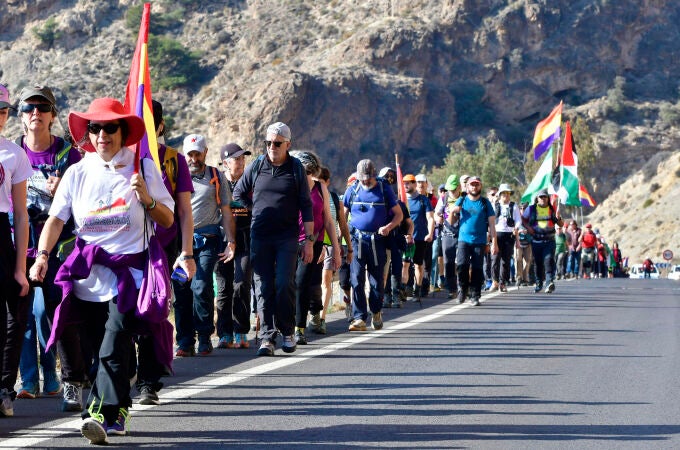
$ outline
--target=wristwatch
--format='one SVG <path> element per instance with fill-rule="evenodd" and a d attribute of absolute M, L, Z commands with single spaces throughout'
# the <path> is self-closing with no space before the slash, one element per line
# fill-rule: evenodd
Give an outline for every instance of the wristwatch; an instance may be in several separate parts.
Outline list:
<path fill-rule="evenodd" d="M 310 234 L 308 235 L 306 235 L 305 238 L 306 239 L 311 242 L 314 242 L 314 236 Z"/>

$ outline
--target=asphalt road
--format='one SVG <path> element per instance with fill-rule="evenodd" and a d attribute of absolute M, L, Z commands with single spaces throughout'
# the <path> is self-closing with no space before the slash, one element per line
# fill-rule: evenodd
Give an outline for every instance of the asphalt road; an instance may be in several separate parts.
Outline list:
<path fill-rule="evenodd" d="M 422 309 L 416 304 L 385 311 L 385 328 L 378 332 L 348 333 L 342 311 L 330 317 L 328 337 L 310 335 L 310 344 L 287 356 L 278 349 L 274 358 L 255 358 L 255 349 L 217 350 L 210 356 L 175 360 L 175 376 L 167 379 L 159 407 L 134 406 L 129 437 L 109 437 L 110 446 L 140 447 L 284 449 L 334 448 L 633 449 L 680 449 L 680 393 L 678 388 L 680 327 L 680 283 L 666 280 L 609 279 L 560 281 L 554 294 L 534 294 L 529 288 L 484 296 L 482 306 L 458 305 L 439 294 L 424 300 Z M 59 412 L 59 399 L 16 400 L 14 418 L 0 419 L 0 448 L 29 446 L 54 448 L 90 446 L 77 430 L 81 419 Z"/>

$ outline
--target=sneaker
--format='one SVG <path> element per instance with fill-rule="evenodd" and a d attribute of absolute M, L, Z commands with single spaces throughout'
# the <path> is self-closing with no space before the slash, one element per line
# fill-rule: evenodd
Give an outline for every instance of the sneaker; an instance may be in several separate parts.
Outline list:
<path fill-rule="evenodd" d="M 274 343 L 266 339 L 264 339 L 261 344 L 260 347 L 257 352 L 257 356 L 274 356 L 274 352 L 275 348 Z"/>
<path fill-rule="evenodd" d="M 123 436 L 127 435 L 127 430 L 130 417 L 129 413 L 127 408 L 119 408 L 119 413 L 117 418 L 115 422 L 111 425 L 106 427 L 106 431 L 107 435 L 116 435 Z"/>
<path fill-rule="evenodd" d="M 228 349 L 235 348 L 235 343 L 233 337 L 230 335 L 226 335 L 228 336 L 224 336 L 220 337 L 219 342 L 218 340 L 217 348 L 224 349 Z"/>
<path fill-rule="evenodd" d="M 484 290 L 487 291 L 492 287 L 492 282 L 491 280 L 487 280 L 485 286 L 484 285 Z"/>
<path fill-rule="evenodd" d="M 152 386 L 144 385 L 139 388 L 140 393 L 140 397 L 139 404 L 142 405 L 159 405 L 160 403 L 159 398 L 156 391 L 154 390 Z"/>
<path fill-rule="evenodd" d="M 320 317 L 320 313 L 315 313 L 317 314 L 312 314 L 308 326 L 314 330 L 315 331 L 320 325 L 321 318 Z"/>
<path fill-rule="evenodd" d="M 176 352 L 175 356 L 178 357 L 193 357 L 195 354 L 195 350 L 192 345 L 192 347 L 188 348 L 179 347 Z"/>
<path fill-rule="evenodd" d="M 366 324 L 364 320 L 360 319 L 356 319 L 351 322 L 351 323 L 349 327 L 349 331 L 366 331 Z"/>
<path fill-rule="evenodd" d="M 88 408 L 89 417 L 85 418 L 81 426 L 81 434 L 90 441 L 91 444 L 98 445 L 103 445 L 108 443 L 107 438 L 107 425 L 103 414 L 100 413 L 102 402 L 100 404 L 99 409 L 95 412 L 94 408 L 95 406 L 95 401 L 94 400 Z M 69 386 L 73 385 L 69 383 L 65 383 L 65 393 Z"/>
<path fill-rule="evenodd" d="M 448 299 L 453 299 L 455 295 L 454 294 L 452 291 L 448 291 L 447 296 Z"/>
<path fill-rule="evenodd" d="M 480 306 L 480 300 L 478 295 L 475 295 L 471 300 L 471 304 L 474 306 Z"/>
<path fill-rule="evenodd" d="M 506 285 L 503 283 L 502 282 L 499 286 L 499 288 L 500 292 L 507 293 L 508 291 Z"/>
<path fill-rule="evenodd" d="M 199 337 L 198 350 L 198 354 L 202 356 L 206 356 L 212 353 L 213 347 L 210 337 L 202 336 L 204 337 Z"/>
<path fill-rule="evenodd" d="M 345 316 L 348 321 L 351 321 L 351 312 L 352 314 L 351 302 L 350 298 L 346 295 L 343 295 L 343 301 L 345 305 Z"/>
<path fill-rule="evenodd" d="M 534 286 L 534 291 L 535 293 L 539 293 L 542 289 L 543 288 L 542 283 L 536 283 L 535 288 Z"/>
<path fill-rule="evenodd" d="M 327 334 L 327 328 L 325 319 L 320 319 L 320 323 L 318 328 L 313 330 L 315 333 L 325 335 Z"/>
<path fill-rule="evenodd" d="M 234 348 L 242 348 L 246 349 L 250 347 L 247 336 L 247 334 L 241 333 L 235 333 L 234 336 Z"/>
<path fill-rule="evenodd" d="M 373 314 L 372 321 L 372 328 L 375 330 L 379 330 L 383 328 L 382 312 L 377 312 Z"/>
<path fill-rule="evenodd" d="M 39 396 L 39 392 L 37 386 L 30 383 L 25 383 L 20 390 L 16 396 L 16 398 L 25 399 L 34 399 Z"/>
<path fill-rule="evenodd" d="M 304 333 L 304 329 L 301 329 L 297 328 L 294 335 L 295 341 L 295 343 L 299 345 L 307 345 L 308 343 Z"/>
<path fill-rule="evenodd" d="M 549 293 L 548 294 L 552 293 L 555 289 L 555 285 L 552 281 L 546 286 L 545 291 L 545 293 Z"/>
<path fill-rule="evenodd" d="M 0 416 L 10 417 L 14 415 L 13 410 L 13 403 L 11 395 L 8 389 L 4 388 L 0 391 Z"/>
<path fill-rule="evenodd" d="M 64 386 L 63 400 L 62 407 L 62 411 L 67 412 L 78 412 L 83 410 L 82 401 L 82 387 L 81 383 L 76 382 L 70 383 L 65 381 Z"/>
<path fill-rule="evenodd" d="M 62 389 L 62 386 L 60 381 L 55 372 L 44 374 L 42 394 L 48 396 L 56 396 L 60 394 Z"/>
<path fill-rule="evenodd" d="M 457 294 L 457 300 L 459 304 L 463 304 L 465 302 L 466 296 L 464 291 L 463 290 L 459 290 Z"/>
<path fill-rule="evenodd" d="M 382 307 L 383 309 L 388 308 L 386 309 L 392 308 L 393 303 L 391 299 L 392 298 L 385 297 L 384 301 L 383 299 Z"/>
<path fill-rule="evenodd" d="M 296 348 L 296 340 L 294 335 L 286 335 L 288 336 L 283 336 L 282 349 L 285 353 L 291 353 L 295 352 Z"/>

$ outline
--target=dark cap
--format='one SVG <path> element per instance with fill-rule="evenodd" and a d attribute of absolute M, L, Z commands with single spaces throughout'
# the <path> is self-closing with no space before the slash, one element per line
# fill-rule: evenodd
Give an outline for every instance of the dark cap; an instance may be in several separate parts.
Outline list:
<path fill-rule="evenodd" d="M 38 97 L 42 98 L 55 108 L 56 104 L 56 99 L 53 93 L 49 87 L 45 86 L 36 85 L 31 87 L 26 87 L 21 91 L 19 95 L 19 99 L 20 103 L 25 101 L 31 98 Z"/>
<path fill-rule="evenodd" d="M 221 159 L 224 160 L 230 158 L 234 158 L 238 157 L 242 155 L 251 155 L 251 152 L 242 148 L 236 143 L 229 143 L 222 147 L 220 150 Z"/>
<path fill-rule="evenodd" d="M 357 169 L 356 171 L 358 180 L 363 181 L 376 177 L 376 171 L 375 167 L 373 163 L 370 159 L 365 159 L 360 161 L 357 165 Z"/>

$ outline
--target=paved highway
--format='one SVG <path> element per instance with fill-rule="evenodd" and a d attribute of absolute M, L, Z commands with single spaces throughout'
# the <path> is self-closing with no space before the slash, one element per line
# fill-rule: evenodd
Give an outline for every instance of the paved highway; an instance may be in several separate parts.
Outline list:
<path fill-rule="evenodd" d="M 458 305 L 439 294 L 424 300 L 422 309 L 410 302 L 404 310 L 386 310 L 384 330 L 350 335 L 342 312 L 330 317 L 328 337 L 311 336 L 310 344 L 287 356 L 278 349 L 274 358 L 255 358 L 255 350 L 217 350 L 210 356 L 175 360 L 175 376 L 167 379 L 159 407 L 134 406 L 129 437 L 109 437 L 111 445 L 142 447 L 284 449 L 349 448 L 616 449 L 680 449 L 680 356 L 680 283 L 666 280 L 563 280 L 552 295 L 534 293 L 528 288 L 484 296 L 482 306 Z M 15 417 L 0 420 L 0 448 L 33 446 L 54 448 L 89 446 L 78 432 L 79 417 L 59 412 L 59 399 L 39 399 L 15 401 Z"/>

